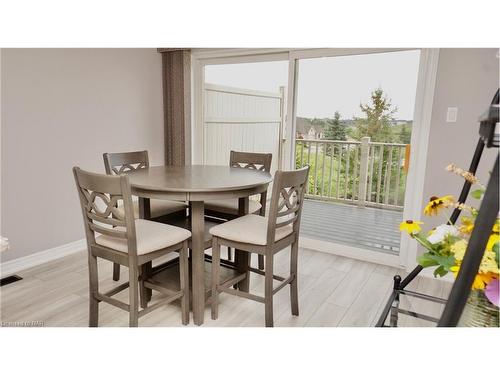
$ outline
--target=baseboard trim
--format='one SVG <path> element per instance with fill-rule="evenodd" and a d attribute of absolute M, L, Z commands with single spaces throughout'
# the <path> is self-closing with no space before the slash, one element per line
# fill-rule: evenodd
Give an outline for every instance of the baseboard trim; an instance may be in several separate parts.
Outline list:
<path fill-rule="evenodd" d="M 309 238 L 303 237 L 299 237 L 299 246 L 310 250 L 322 252 L 354 259 L 404 269 L 403 265 L 400 264 L 399 256 L 395 255 L 387 254 L 348 246 Z M 453 275 L 449 273 L 443 277 L 435 278 L 433 274 L 434 268 L 424 268 L 418 275 L 422 277 L 431 278 L 451 283 L 453 283 L 455 279 Z M 408 272 L 412 270 L 417 264 L 409 268 Z"/>
<path fill-rule="evenodd" d="M 362 249 L 345 245 L 337 244 L 321 240 L 304 237 L 299 237 L 299 246 L 310 250 L 322 252 L 368 262 L 391 266 L 397 268 L 402 268 L 400 261 L 399 256 L 390 254 Z"/>
<path fill-rule="evenodd" d="M 2 278 L 29 268 L 70 255 L 82 251 L 86 248 L 86 240 L 82 239 L 53 248 L 46 250 L 27 256 L 0 263 L 0 277 Z"/>

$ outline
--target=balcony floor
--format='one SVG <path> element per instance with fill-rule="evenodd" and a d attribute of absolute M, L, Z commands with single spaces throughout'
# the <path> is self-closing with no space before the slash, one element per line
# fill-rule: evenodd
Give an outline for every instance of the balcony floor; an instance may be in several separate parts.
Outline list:
<path fill-rule="evenodd" d="M 403 212 L 373 208 L 360 208 L 355 205 L 351 205 L 306 199 L 303 210 L 301 224 L 301 236 L 369 250 L 381 251 L 386 253 L 395 254 L 399 253 L 400 239 L 399 225 L 403 217 Z"/>

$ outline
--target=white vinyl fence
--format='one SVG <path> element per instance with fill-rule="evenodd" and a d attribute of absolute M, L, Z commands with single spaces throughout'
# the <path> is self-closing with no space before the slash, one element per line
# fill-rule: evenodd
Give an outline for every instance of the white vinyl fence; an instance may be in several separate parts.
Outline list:
<path fill-rule="evenodd" d="M 204 163 L 211 165 L 228 165 L 230 151 L 264 152 L 273 154 L 272 173 L 277 169 L 280 156 L 280 132 L 284 125 L 285 95 L 282 86 L 277 93 L 256 91 L 210 84 L 205 84 L 204 133 Z"/>

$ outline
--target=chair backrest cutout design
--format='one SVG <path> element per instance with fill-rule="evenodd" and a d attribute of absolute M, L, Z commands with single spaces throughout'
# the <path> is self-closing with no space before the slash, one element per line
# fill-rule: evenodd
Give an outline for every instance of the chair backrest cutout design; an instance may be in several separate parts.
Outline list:
<path fill-rule="evenodd" d="M 271 200 L 270 211 L 268 219 L 268 228 L 267 239 L 268 243 L 275 243 L 275 237 L 276 229 L 288 225 L 292 224 L 294 233 L 298 234 L 300 226 L 300 221 L 304 198 L 308 180 L 309 170 L 309 166 L 293 171 L 276 171 L 273 183 L 273 191 Z"/>
<path fill-rule="evenodd" d="M 97 233 L 113 237 L 127 240 L 130 254 L 136 253 L 135 229 L 135 225 L 133 213 L 132 198 L 128 176 L 124 175 L 118 176 L 110 176 L 84 171 L 77 167 L 73 167 L 73 172 L 80 200 L 87 240 L 89 247 L 95 244 L 95 234 Z M 124 210 L 117 209 L 121 200 Z"/>
<path fill-rule="evenodd" d="M 135 152 L 113 153 L 107 153 L 103 154 L 104 163 L 105 165 L 106 173 L 110 175 L 114 174 L 118 175 L 128 171 L 149 167 L 149 159 L 147 151 L 133 151 Z"/>
<path fill-rule="evenodd" d="M 230 167 L 252 169 L 266 172 L 270 172 L 272 159 L 272 153 L 253 153 L 245 152 L 231 151 L 230 156 Z"/>

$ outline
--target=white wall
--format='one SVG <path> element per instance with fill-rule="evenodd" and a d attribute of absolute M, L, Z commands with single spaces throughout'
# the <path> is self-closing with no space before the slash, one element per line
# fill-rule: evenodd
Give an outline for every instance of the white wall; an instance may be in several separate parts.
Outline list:
<path fill-rule="evenodd" d="M 462 168 L 468 169 L 478 138 L 478 118 L 488 107 L 494 94 L 499 86 L 499 60 L 497 56 L 497 49 L 441 49 L 439 59 L 432 115 L 424 190 L 424 200 L 434 195 L 438 196 L 452 193 L 457 199 L 464 182 L 462 178 L 445 171 L 447 164 L 454 163 Z M 488 181 L 489 173 L 493 165 L 498 149 L 485 149 L 477 175 L 485 185 Z M 458 117 L 456 123 L 446 123 L 447 107 L 458 107 Z M 440 224 L 445 220 L 441 217 L 436 219 L 426 218 L 423 220 L 430 225 Z"/>
<path fill-rule="evenodd" d="M 84 238 L 83 224 L 71 168 L 77 165 L 85 169 L 104 173 L 102 153 L 148 149 L 152 165 L 163 165 L 163 124 L 161 55 L 154 49 L 2 49 L 1 118 L 2 123 L 1 154 L 1 211 L 2 235 L 9 238 L 11 249 L 2 255 L 2 261 L 14 259 Z"/>

